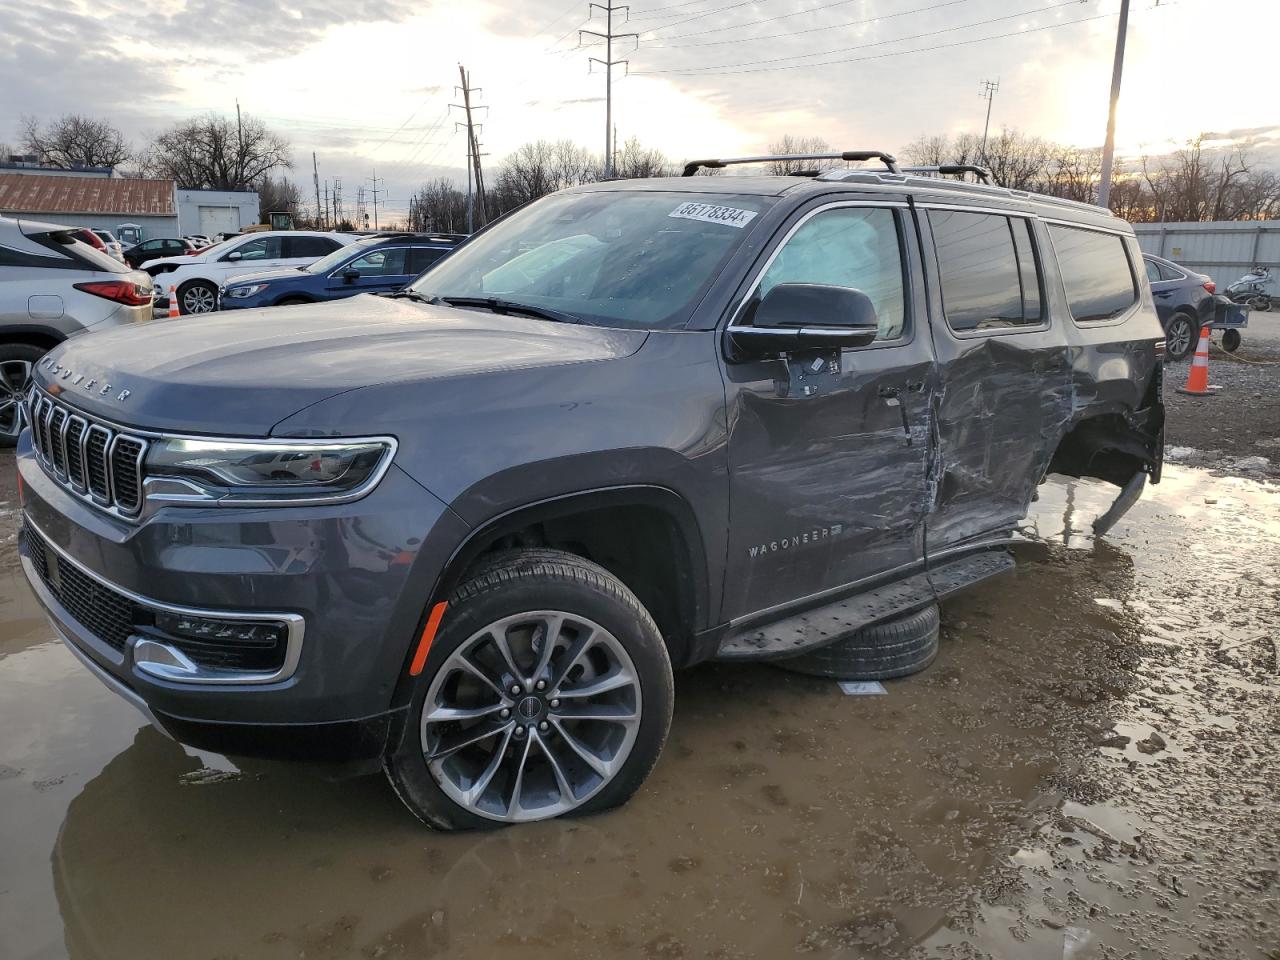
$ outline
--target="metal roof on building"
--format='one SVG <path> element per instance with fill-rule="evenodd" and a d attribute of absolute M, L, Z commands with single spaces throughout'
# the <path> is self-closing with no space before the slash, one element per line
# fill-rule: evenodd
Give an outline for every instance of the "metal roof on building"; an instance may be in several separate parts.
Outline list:
<path fill-rule="evenodd" d="M 42 176 L 29 173 L 17 174 L 0 171 L 0 211 L 31 214 L 104 214 L 142 216 L 176 216 L 174 200 L 175 181 L 160 179 L 110 179 L 98 177 L 58 176 Z"/>

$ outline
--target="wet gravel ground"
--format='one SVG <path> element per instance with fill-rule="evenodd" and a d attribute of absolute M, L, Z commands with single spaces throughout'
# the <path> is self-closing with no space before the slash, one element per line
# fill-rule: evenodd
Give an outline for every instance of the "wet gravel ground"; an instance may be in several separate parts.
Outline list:
<path fill-rule="evenodd" d="M 1251 314 L 1249 327 L 1242 332 L 1242 345 L 1232 354 L 1220 349 L 1220 335 L 1215 333 L 1210 352 L 1210 383 L 1222 388 L 1215 397 L 1203 398 L 1179 395 L 1174 388 L 1185 386 L 1191 360 L 1166 365 L 1167 458 L 1171 461 L 1206 468 L 1221 474 L 1280 479 L 1280 311 Z"/>
<path fill-rule="evenodd" d="M 845 697 L 834 684 L 753 665 L 707 665 L 677 676 L 677 710 L 670 741 L 651 779 L 627 807 L 596 817 L 457 836 L 427 832 L 402 811 L 380 778 L 330 782 L 286 764 L 245 764 L 186 750 L 146 726 L 55 643 L 15 564 L 12 488 L 0 493 L 0 704 L 0 958 L 33 958 L 600 958 L 1267 958 L 1280 958 L 1280 487 L 1174 466 L 1103 541 L 1086 532 L 1114 493 L 1106 485 L 1053 479 L 1041 489 L 1014 572 L 945 605 L 942 653 L 924 674 L 887 684 L 887 696 Z"/>

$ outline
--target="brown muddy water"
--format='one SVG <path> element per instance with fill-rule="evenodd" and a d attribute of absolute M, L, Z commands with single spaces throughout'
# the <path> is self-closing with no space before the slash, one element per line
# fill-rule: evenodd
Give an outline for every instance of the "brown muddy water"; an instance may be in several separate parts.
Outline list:
<path fill-rule="evenodd" d="M 833 683 L 785 674 L 765 666 L 707 665 L 677 676 L 677 709 L 670 740 L 652 778 L 626 808 L 591 818 L 464 835 L 432 834 L 407 815 L 378 777 L 334 783 L 288 765 L 244 764 L 187 751 L 147 727 L 54 641 L 15 564 L 13 487 L 0 494 L 0 788 L 0 958 L 497 958 L 1045 957 L 1280 958 L 1280 663 L 1280 488 L 1174 468 L 1103 542 L 1088 535 L 1088 521 L 1110 502 L 1110 487 L 1055 479 L 1043 487 L 1014 573 L 945 606 L 942 654 L 925 674 L 887 684 L 887 696 L 845 697 Z"/>

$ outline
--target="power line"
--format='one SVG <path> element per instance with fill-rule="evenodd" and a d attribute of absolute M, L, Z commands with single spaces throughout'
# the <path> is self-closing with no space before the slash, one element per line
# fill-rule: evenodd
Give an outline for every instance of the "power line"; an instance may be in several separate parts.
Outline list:
<path fill-rule="evenodd" d="M 802 68 L 811 68 L 884 59 L 899 56 L 948 49 L 994 40 L 1057 29 L 1067 26 L 1110 18 L 1116 14 L 1099 14 L 1093 16 L 994 35 L 906 50 L 806 64 L 786 64 L 778 66 L 753 67 L 751 62 L 739 65 L 742 69 L 725 70 L 713 73 L 700 73 L 695 68 L 636 71 L 636 75 L 661 75 L 681 74 L 703 76 L 722 76 L 766 72 Z"/>
<path fill-rule="evenodd" d="M 923 12 L 927 12 L 959 4 L 973 2 L 973 0 L 945 0 L 943 2 L 924 7 L 873 17 L 767 35 L 681 44 L 664 42 L 647 44 L 646 49 L 669 49 L 745 43 L 760 40 L 776 39 L 802 35 L 815 32 L 824 32 L 886 20 Z M 665 40 L 691 36 L 704 36 L 708 31 L 704 31 L 660 39 Z M 770 18 L 766 20 L 752 22 L 756 24 L 772 21 L 780 18 Z M 753 24 L 743 24 L 721 29 L 733 29 Z"/>
<path fill-rule="evenodd" d="M 649 29 L 645 33 L 652 33 L 694 21 L 712 15 L 755 3 L 758 0 L 734 0 L 736 1 L 721 7 L 713 8 L 688 17 L 680 18 Z M 836 0 L 837 4 L 856 2 L 856 0 Z"/>
<path fill-rule="evenodd" d="M 701 72 L 747 65 L 763 65 L 830 55 L 935 36 L 1012 19 L 1083 2 L 1083 0 L 1062 0 L 1049 6 L 1037 7 L 1000 16 L 897 38 L 874 41 L 845 47 L 779 57 L 742 63 L 712 65 L 687 68 L 691 71 Z"/>

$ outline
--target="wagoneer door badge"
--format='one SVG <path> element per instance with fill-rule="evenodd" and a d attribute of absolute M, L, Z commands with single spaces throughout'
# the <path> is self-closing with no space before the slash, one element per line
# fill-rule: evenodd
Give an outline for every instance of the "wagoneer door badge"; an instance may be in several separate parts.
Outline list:
<path fill-rule="evenodd" d="M 817 544 L 842 535 L 843 524 L 832 524 L 825 527 L 818 527 L 801 533 L 789 535 L 757 545 L 751 545 L 747 549 L 750 558 L 757 558 L 764 555 Z"/>
<path fill-rule="evenodd" d="M 55 360 L 47 357 L 40 362 L 46 370 L 57 376 L 59 380 L 68 382 L 68 386 L 82 387 L 86 392 L 102 397 L 108 396 L 114 389 L 112 384 L 108 382 L 103 383 L 94 378 L 87 378 L 82 374 L 77 375 L 73 370 L 64 367 Z M 119 402 L 126 401 L 131 395 L 131 391 L 127 389 L 122 389 L 115 395 L 115 400 Z M 59 385 L 54 385 L 50 392 L 56 393 L 60 392 Z"/>

